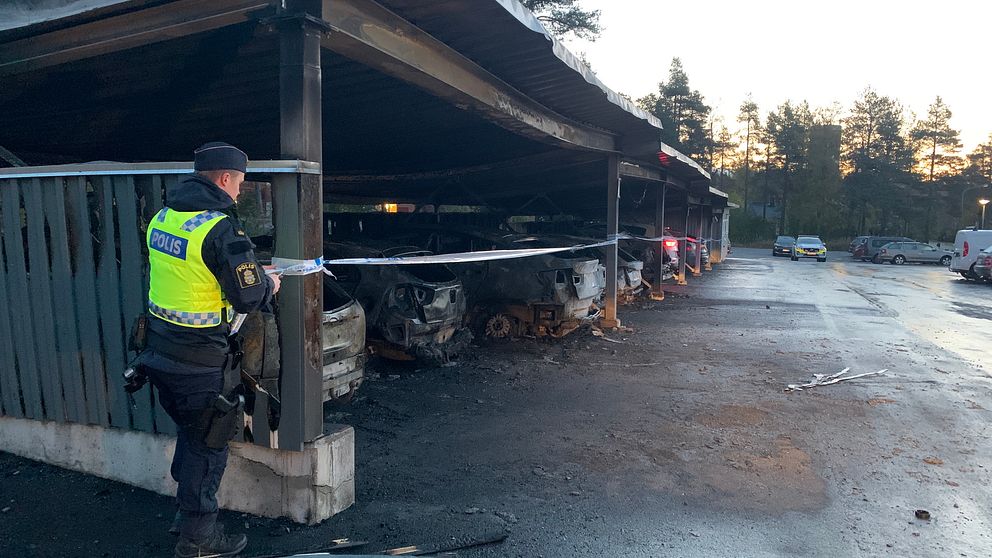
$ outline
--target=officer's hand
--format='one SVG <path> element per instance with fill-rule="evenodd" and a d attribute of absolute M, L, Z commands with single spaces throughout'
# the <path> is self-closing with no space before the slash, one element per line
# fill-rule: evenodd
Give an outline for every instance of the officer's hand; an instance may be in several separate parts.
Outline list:
<path fill-rule="evenodd" d="M 277 293 L 280 289 L 281 283 L 281 276 L 273 274 L 268 276 L 273 282 L 273 287 L 272 291 L 273 295 Z"/>

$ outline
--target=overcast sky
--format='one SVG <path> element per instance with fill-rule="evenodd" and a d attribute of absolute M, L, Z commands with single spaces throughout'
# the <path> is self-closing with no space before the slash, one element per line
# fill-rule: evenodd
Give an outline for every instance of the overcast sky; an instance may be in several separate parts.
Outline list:
<path fill-rule="evenodd" d="M 938 94 L 953 110 L 952 125 L 960 131 L 965 153 L 987 139 L 992 129 L 992 3 L 987 0 L 898 1 L 894 0 L 781 0 L 664 2 L 656 0 L 580 0 L 584 9 L 601 9 L 604 31 L 597 42 L 567 40 L 567 44 L 574 53 L 584 52 L 599 77 L 613 89 L 636 98 L 657 90 L 657 82 L 666 79 L 672 57 L 681 57 L 692 87 L 700 90 L 717 115 L 723 115 L 731 131 L 736 131 L 736 113 L 749 92 L 764 113 L 785 100 L 808 100 L 813 107 L 839 102 L 846 109 L 867 85 L 898 100 L 921 117 Z"/>

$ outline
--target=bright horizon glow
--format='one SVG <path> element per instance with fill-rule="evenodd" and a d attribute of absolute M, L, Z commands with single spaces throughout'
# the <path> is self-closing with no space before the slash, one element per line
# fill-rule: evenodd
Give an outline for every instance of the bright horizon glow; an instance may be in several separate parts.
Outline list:
<path fill-rule="evenodd" d="M 583 9 L 599 9 L 604 30 L 597 42 L 569 39 L 564 42 L 575 54 L 584 53 L 596 74 L 610 87 L 635 99 L 656 91 L 658 82 L 666 79 L 672 57 L 680 57 L 692 87 L 698 90 L 732 133 L 736 133 L 738 108 L 750 92 L 763 117 L 784 101 L 808 101 L 813 109 L 840 103 L 842 117 L 867 85 L 901 102 L 906 110 L 922 119 L 938 94 L 952 110 L 951 126 L 959 130 L 965 156 L 992 134 L 992 110 L 988 108 L 992 78 L 987 61 L 990 53 L 989 24 L 992 19 L 992 3 L 960 0 L 947 0 L 941 3 L 886 0 L 842 0 L 799 3 L 789 0 L 757 0 L 753 2 L 702 0 L 682 6 L 646 0 L 580 0 Z"/>

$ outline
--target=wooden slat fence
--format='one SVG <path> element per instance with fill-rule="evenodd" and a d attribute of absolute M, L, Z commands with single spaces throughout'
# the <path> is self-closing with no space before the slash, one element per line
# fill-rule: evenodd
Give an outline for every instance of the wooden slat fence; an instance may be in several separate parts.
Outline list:
<path fill-rule="evenodd" d="M 173 435 L 176 427 L 158 403 L 153 389 L 144 389 L 135 394 L 133 405 L 125 395 L 121 373 L 135 355 L 127 350 L 127 336 L 133 319 L 144 309 L 148 284 L 147 253 L 144 238 L 148 224 L 165 202 L 168 189 L 178 183 L 188 164 L 162 163 L 159 171 L 128 172 L 148 164 L 122 165 L 119 170 L 90 167 L 101 172 L 80 171 L 82 164 L 62 173 L 52 170 L 70 167 L 42 167 L 0 170 L 0 391 L 0 416 L 98 425 Z M 314 164 L 295 161 L 272 161 L 258 173 L 319 173 Z M 270 445 L 266 422 L 267 401 L 260 396 L 254 418 L 257 445 Z"/>

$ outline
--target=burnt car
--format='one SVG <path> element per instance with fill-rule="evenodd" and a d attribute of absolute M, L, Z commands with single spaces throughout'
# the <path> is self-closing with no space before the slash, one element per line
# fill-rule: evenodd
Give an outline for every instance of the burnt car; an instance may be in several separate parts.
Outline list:
<path fill-rule="evenodd" d="M 697 246 L 701 247 L 700 261 L 703 266 L 707 265 L 709 262 L 709 251 L 706 242 L 699 242 L 696 236 L 687 236 L 687 249 L 687 264 L 690 266 L 696 266 L 696 248 Z"/>
<path fill-rule="evenodd" d="M 323 288 L 323 306 L 321 334 L 322 342 L 322 390 L 324 400 L 350 400 L 362 382 L 367 357 L 366 344 L 366 319 L 363 307 L 331 278 L 325 276 Z"/>
<path fill-rule="evenodd" d="M 617 254 L 617 293 L 619 301 L 629 301 L 644 290 L 644 283 L 642 276 L 644 269 L 644 262 L 625 249 L 618 247 Z M 527 235 L 516 238 L 512 243 L 520 247 L 553 247 L 587 245 L 598 243 L 601 239 L 570 235 L 554 234 L 541 234 L 539 235 Z M 576 256 L 594 258 L 599 259 L 601 263 L 605 263 L 605 248 L 596 247 L 567 252 Z"/>
<path fill-rule="evenodd" d="M 465 286 L 469 304 L 468 321 L 479 332 L 490 338 L 509 338 L 523 335 L 561 337 L 576 329 L 586 320 L 599 315 L 594 301 L 601 296 L 605 287 L 605 273 L 597 258 L 563 252 L 519 258 L 452 264 Z M 451 253 L 505 249 L 514 250 L 527 247 L 527 242 L 515 242 L 529 235 L 482 232 L 458 229 L 419 228 L 410 233 L 417 236 L 421 245 L 436 253 Z"/>
<path fill-rule="evenodd" d="M 635 257 L 643 262 L 642 278 L 649 283 L 655 283 L 657 274 L 655 265 L 656 257 L 656 248 L 657 242 L 651 242 L 635 239 L 620 239 L 620 245 Z M 662 254 L 662 280 L 668 280 L 678 274 L 679 260 L 678 241 L 670 235 L 664 235 L 661 240 Z"/>
<path fill-rule="evenodd" d="M 393 360 L 419 360 L 435 365 L 447 363 L 471 342 L 471 333 L 463 327 L 466 305 L 465 295 L 461 281 L 447 266 L 435 264 L 371 265 L 338 265 L 329 264 L 328 268 L 335 276 L 340 287 L 361 303 L 365 311 L 369 344 L 375 353 Z M 423 250 L 412 246 L 391 246 L 369 241 L 361 244 L 346 242 L 324 242 L 324 255 L 327 260 L 346 258 L 376 258 L 430 255 Z"/>
<path fill-rule="evenodd" d="M 627 293 L 631 292 L 629 286 L 639 278 L 627 272 L 639 268 L 641 283 L 652 283 L 656 282 L 655 249 L 656 243 L 640 239 L 648 236 L 647 229 L 643 226 L 632 224 L 624 224 L 621 228 L 621 235 L 627 235 L 634 238 L 620 238 L 618 242 L 618 281 L 618 294 L 624 295 L 623 277 L 627 282 Z M 586 223 L 531 223 L 528 229 L 532 234 L 564 235 L 565 239 L 577 239 L 584 243 L 591 243 L 605 236 L 605 224 L 593 221 Z M 679 262 L 678 241 L 673 237 L 666 235 L 661 242 L 663 266 L 662 280 L 667 280 L 677 274 Z M 626 262 L 641 262 L 631 265 L 626 265 Z"/>
<path fill-rule="evenodd" d="M 362 383 L 367 358 L 365 313 L 361 305 L 332 279 L 325 276 L 323 288 L 323 309 L 321 321 L 322 356 L 322 393 L 324 401 L 348 402 Z M 273 314 L 256 311 L 248 315 L 241 329 L 243 340 L 243 368 L 268 391 L 278 397 L 279 389 L 280 349 L 278 328 Z M 264 262 L 270 257 L 268 249 L 264 246 L 259 251 Z"/>

